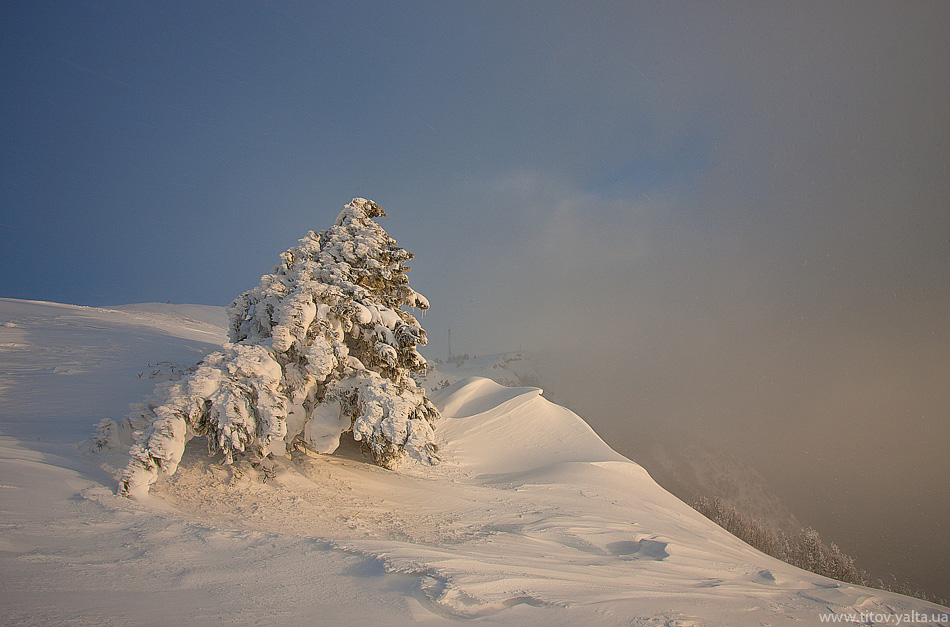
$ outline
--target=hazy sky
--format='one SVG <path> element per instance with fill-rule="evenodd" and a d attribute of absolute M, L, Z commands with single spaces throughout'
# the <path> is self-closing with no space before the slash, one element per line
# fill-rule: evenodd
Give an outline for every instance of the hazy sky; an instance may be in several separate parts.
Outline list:
<path fill-rule="evenodd" d="M 324 230 L 354 195 L 375 199 L 391 214 L 380 223 L 416 257 L 410 279 L 434 306 L 422 320 L 432 340 L 429 355 L 442 358 L 450 324 L 454 351 L 480 354 L 522 347 L 552 355 L 551 384 L 622 453 L 626 442 L 660 426 L 702 430 L 759 469 L 798 515 L 860 558 L 883 559 L 950 595 L 950 112 L 950 2 L 599 3 L 513 2 L 30 2 L 5 2 L 0 10 L 0 252 L 2 296 L 92 305 L 164 300 L 222 305 L 252 286 L 307 229 Z"/>

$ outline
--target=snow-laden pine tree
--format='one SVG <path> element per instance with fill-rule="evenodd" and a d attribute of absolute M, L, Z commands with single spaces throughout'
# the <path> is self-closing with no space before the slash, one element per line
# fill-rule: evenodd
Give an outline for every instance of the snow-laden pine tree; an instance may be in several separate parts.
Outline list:
<path fill-rule="evenodd" d="M 286 453 L 290 447 L 318 453 L 332 453 L 337 447 L 344 432 L 367 445 L 376 463 L 392 470 L 405 455 L 424 463 L 436 463 L 436 448 L 431 424 L 439 413 L 410 376 L 428 365 L 415 347 L 426 344 L 426 335 L 416 318 L 402 308 L 428 309 L 428 301 L 408 286 L 406 262 L 413 258 L 373 220 L 386 214 L 373 202 L 359 197 L 345 206 L 332 227 L 319 233 L 312 232 L 280 256 L 282 262 L 253 289 L 236 298 L 228 309 L 230 343 L 202 361 L 191 375 L 157 388 L 153 399 L 128 419 L 133 429 L 132 458 L 122 475 L 120 492 L 129 495 L 145 493 L 160 473 L 174 474 L 188 439 L 205 435 L 211 453 L 222 453 L 227 464 L 240 452 L 257 456 Z"/>

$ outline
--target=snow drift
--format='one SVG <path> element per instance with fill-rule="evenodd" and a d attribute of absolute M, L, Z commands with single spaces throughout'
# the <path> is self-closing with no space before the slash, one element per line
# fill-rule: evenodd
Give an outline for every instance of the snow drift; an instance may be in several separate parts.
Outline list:
<path fill-rule="evenodd" d="M 443 416 L 435 433 L 445 462 L 435 467 L 409 465 L 398 473 L 379 468 L 352 442 L 325 456 L 296 455 L 267 474 L 239 464 L 229 469 L 211 462 L 199 441 L 186 447 L 177 475 L 159 480 L 148 503 L 137 503 L 114 495 L 125 452 L 95 454 L 77 447 L 102 415 L 120 415 L 158 381 L 216 349 L 225 340 L 223 329 L 165 312 L 105 310 L 0 299 L 0 577 L 0 614 L 4 624 L 245 624 L 444 625 L 472 620 L 489 625 L 761 625 L 818 624 L 833 614 L 882 626 L 913 615 L 917 624 L 946 624 L 949 610 L 908 597 L 842 584 L 790 567 L 747 547 L 659 487 L 642 468 L 613 451 L 575 414 L 546 400 L 538 388 L 507 388 L 485 378 L 467 377 L 431 395 Z"/>

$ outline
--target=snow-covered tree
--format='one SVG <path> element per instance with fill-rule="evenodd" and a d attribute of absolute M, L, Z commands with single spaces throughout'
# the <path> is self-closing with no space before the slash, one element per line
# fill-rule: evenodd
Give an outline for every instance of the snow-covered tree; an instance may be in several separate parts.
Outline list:
<path fill-rule="evenodd" d="M 405 455 L 424 463 L 437 462 L 432 423 L 439 413 L 410 375 L 428 366 L 416 347 L 426 344 L 426 335 L 415 317 L 402 308 L 428 309 L 428 301 L 408 286 L 406 262 L 413 258 L 373 220 L 386 214 L 376 203 L 359 197 L 345 206 L 332 227 L 319 233 L 311 232 L 280 256 L 282 262 L 254 288 L 237 297 L 228 309 L 230 344 L 203 360 L 190 375 L 158 387 L 152 401 L 142 405 L 129 420 L 133 430 L 132 458 L 122 475 L 120 492 L 127 495 L 144 493 L 161 472 L 174 474 L 189 438 L 205 435 L 211 453 L 222 453 L 229 465 L 238 453 L 260 456 L 287 454 L 291 447 L 315 453 L 331 453 L 338 447 L 341 435 L 347 433 L 367 446 L 377 464 L 393 470 Z"/>
<path fill-rule="evenodd" d="M 828 572 L 827 553 L 818 532 L 810 527 L 803 531 L 800 542 L 801 546 L 800 551 L 802 563 L 801 567 L 812 572 L 819 573 Z"/>

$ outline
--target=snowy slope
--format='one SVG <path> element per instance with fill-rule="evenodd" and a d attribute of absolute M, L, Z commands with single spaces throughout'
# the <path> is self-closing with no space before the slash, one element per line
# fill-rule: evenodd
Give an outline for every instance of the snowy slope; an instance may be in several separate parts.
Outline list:
<path fill-rule="evenodd" d="M 762 475 L 739 458 L 694 432 L 681 432 L 675 435 L 649 430 L 638 440 L 626 443 L 628 448 L 624 452 L 646 469 L 661 486 L 685 502 L 694 502 L 701 497 L 722 499 L 725 503 L 792 536 L 799 534 L 803 526 L 772 490 Z M 547 382 L 542 376 L 531 353 L 511 352 L 448 362 L 434 362 L 421 382 L 430 391 L 448 383 L 453 383 L 468 376 L 477 376 L 488 378 L 507 386 L 537 386 L 546 388 Z"/>
<path fill-rule="evenodd" d="M 109 307 L 115 310 L 136 313 L 148 313 L 161 314 L 172 319 L 182 319 L 186 322 L 200 322 L 219 327 L 227 327 L 228 321 L 226 307 L 201 305 L 165 303 L 136 303 Z"/>
<path fill-rule="evenodd" d="M 493 625 L 752 625 L 819 624 L 821 613 L 872 614 L 870 624 L 896 624 L 898 617 L 914 616 L 919 624 L 946 624 L 947 609 L 897 595 L 837 583 L 784 565 L 742 544 L 656 485 L 643 469 L 614 452 L 575 414 L 544 399 L 535 388 L 507 388 L 482 378 L 464 378 L 432 395 L 445 417 L 437 426 L 444 462 L 435 468 L 408 467 L 395 474 L 371 465 L 355 445 L 343 446 L 337 455 L 282 462 L 276 477 L 270 480 L 243 466 L 226 469 L 209 462 L 200 442 L 191 443 L 178 473 L 153 487 L 154 502 L 138 503 L 115 496 L 115 472 L 124 462 L 123 452 L 93 453 L 75 444 L 88 437 L 99 417 L 119 417 L 177 364 L 190 365 L 225 339 L 223 330 L 188 316 L 158 311 L 119 311 L 0 299 L 0 578 L 0 623 L 7 625 L 318 625 L 437 625 L 470 622 Z"/>

